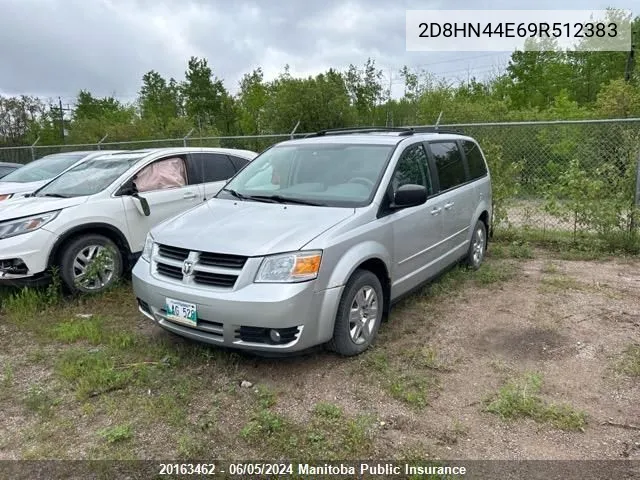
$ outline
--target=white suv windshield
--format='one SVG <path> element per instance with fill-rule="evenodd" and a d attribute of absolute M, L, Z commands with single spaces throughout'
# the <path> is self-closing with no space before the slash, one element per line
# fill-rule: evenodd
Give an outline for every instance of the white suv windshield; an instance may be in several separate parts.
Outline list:
<path fill-rule="evenodd" d="M 249 200 L 268 201 L 276 201 L 284 203 L 304 203 L 331 206 L 355 207 L 367 205 L 371 200 L 379 180 L 386 166 L 394 145 L 349 144 L 335 144 L 300 144 L 276 146 L 263 153 L 244 168 L 226 187 L 220 194 L 219 198 L 244 197 Z"/>
<path fill-rule="evenodd" d="M 141 155 L 119 155 L 104 157 L 99 157 L 80 163 L 37 191 L 36 196 L 47 196 L 68 197 L 92 195 L 105 189 L 137 162 L 145 156 Z"/>
<path fill-rule="evenodd" d="M 87 155 L 86 153 L 76 154 L 58 154 L 47 156 L 31 162 L 2 178 L 2 182 L 10 182 L 25 183 L 46 180 L 53 178 L 80 160 Z"/>

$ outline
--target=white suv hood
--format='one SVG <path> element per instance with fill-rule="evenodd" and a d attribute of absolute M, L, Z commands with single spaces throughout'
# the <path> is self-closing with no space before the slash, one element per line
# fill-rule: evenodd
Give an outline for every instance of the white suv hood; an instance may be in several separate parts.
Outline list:
<path fill-rule="evenodd" d="M 157 243 L 193 250 L 249 256 L 257 256 L 298 250 L 316 237 L 335 225 L 354 215 L 355 208 L 344 208 L 264 203 L 260 202 L 213 199 L 205 204 L 161 224 L 151 231 Z"/>
<path fill-rule="evenodd" d="M 70 207 L 78 205 L 86 201 L 87 197 L 82 196 L 80 197 L 65 198 L 41 197 L 31 197 L 18 199 L 4 202 L 0 202 L 0 222 L 17 218 L 25 217 L 29 216 Z"/>
<path fill-rule="evenodd" d="M 24 194 L 33 192 L 48 182 L 50 180 L 44 180 L 42 181 L 28 182 L 24 183 L 12 182 L 4 182 L 0 181 L 0 195 L 13 194 L 20 193 Z"/>

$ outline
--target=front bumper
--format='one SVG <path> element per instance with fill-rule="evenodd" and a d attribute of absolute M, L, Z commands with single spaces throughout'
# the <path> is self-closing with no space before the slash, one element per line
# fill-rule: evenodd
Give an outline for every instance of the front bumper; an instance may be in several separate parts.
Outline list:
<path fill-rule="evenodd" d="M 0 284 L 11 285 L 29 285 L 46 280 L 45 272 L 48 266 L 49 251 L 55 240 L 55 234 L 41 228 L 32 232 L 0 240 Z M 19 268 L 11 267 L 13 265 L 19 265 Z"/>
<path fill-rule="evenodd" d="M 178 335 L 209 344 L 254 351 L 287 352 L 301 351 L 326 342 L 332 337 L 336 312 L 343 288 L 339 287 L 315 292 L 315 281 L 289 284 L 250 284 L 238 289 L 198 288 L 163 280 L 151 275 L 150 263 L 140 258 L 132 272 L 133 289 L 138 300 L 140 311 L 161 327 Z M 197 309 L 198 323 L 195 327 L 171 321 L 166 315 L 165 302 L 167 298 L 195 304 Z M 257 340 L 257 331 L 275 329 L 286 335 L 287 342 L 275 344 Z"/>

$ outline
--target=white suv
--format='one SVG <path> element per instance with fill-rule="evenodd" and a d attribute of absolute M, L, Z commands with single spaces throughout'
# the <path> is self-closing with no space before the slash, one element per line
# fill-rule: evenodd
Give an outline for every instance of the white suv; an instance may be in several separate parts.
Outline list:
<path fill-rule="evenodd" d="M 232 176 L 258 155 L 252 151 L 217 148 L 168 148 L 140 150 L 100 156 L 85 160 L 43 186 L 30 197 L 9 202 L 0 211 L 0 284 L 26 285 L 47 281 L 50 267 L 57 267 L 62 281 L 69 290 L 77 292 L 99 292 L 115 282 L 127 268 L 132 267 L 143 248 L 148 231 L 157 224 L 202 203 L 217 193 Z"/>
<path fill-rule="evenodd" d="M 65 170 L 85 160 L 107 154 L 116 153 L 120 153 L 122 150 L 106 150 L 104 151 L 77 151 L 60 153 L 48 155 L 33 161 L 9 174 L 4 177 L 0 180 L 0 201 L 20 198 L 28 196 L 33 192 L 47 183 Z M 0 206 L 6 205 L 2 202 Z"/>

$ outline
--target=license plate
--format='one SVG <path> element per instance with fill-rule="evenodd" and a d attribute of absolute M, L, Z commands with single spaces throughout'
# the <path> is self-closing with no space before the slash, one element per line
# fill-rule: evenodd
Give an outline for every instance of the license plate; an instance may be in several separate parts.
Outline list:
<path fill-rule="evenodd" d="M 197 309 L 195 304 L 188 303 L 177 300 L 166 298 L 166 315 L 168 319 L 191 326 L 197 326 Z"/>

